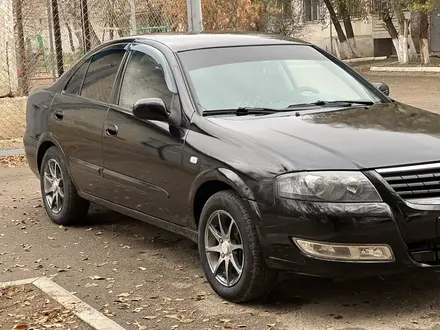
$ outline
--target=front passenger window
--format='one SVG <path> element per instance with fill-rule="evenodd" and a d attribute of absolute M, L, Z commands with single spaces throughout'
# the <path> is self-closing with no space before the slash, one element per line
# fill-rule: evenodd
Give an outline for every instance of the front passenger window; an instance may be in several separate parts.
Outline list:
<path fill-rule="evenodd" d="M 119 105 L 126 108 L 131 109 L 136 101 L 147 98 L 159 98 L 163 100 L 168 107 L 170 107 L 172 93 L 168 88 L 166 83 L 162 66 L 152 57 L 146 54 L 136 51 L 134 51 L 129 61 L 122 83 L 119 100 Z"/>

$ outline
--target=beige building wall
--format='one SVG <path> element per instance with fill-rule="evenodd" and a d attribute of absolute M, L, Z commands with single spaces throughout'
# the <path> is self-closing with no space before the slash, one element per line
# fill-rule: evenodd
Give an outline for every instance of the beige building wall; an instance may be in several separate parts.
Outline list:
<path fill-rule="evenodd" d="M 327 51 L 332 53 L 338 55 L 336 48 L 338 44 L 337 40 L 337 35 L 334 26 L 331 24 L 328 12 L 322 1 L 316 0 L 294 0 L 292 10 L 297 22 L 300 22 L 301 28 L 299 33 L 299 37 L 307 41 L 315 44 Z M 371 15 L 362 19 L 352 18 L 352 24 L 358 48 L 364 58 L 374 56 L 378 52 L 382 53 L 388 49 L 379 49 L 383 45 L 374 41 L 379 39 L 384 40 L 388 39 L 391 42 L 389 35 L 384 26 L 383 22 L 375 15 Z M 314 10 L 315 14 L 312 21 L 307 21 L 307 10 L 305 4 L 306 1 L 310 2 L 318 2 L 321 4 Z M 341 21 L 341 25 L 344 30 L 343 22 Z M 310 11 L 308 14 L 310 20 Z"/>

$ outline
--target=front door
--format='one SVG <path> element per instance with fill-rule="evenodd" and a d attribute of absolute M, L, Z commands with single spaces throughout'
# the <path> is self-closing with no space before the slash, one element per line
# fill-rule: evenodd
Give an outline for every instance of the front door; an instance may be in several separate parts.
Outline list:
<path fill-rule="evenodd" d="M 132 107 L 135 102 L 141 99 L 152 98 L 161 98 L 166 104 L 168 108 L 175 107 L 174 110 L 180 111 L 180 102 L 170 75 L 164 75 L 165 71 L 170 72 L 166 59 L 158 50 L 146 45 L 134 45 L 124 73 L 120 80 L 120 92 L 115 98 L 115 105 L 109 109 L 104 123 L 105 132 L 103 140 L 104 164 L 104 173 L 111 201 L 139 212 L 182 225 L 186 225 L 179 215 L 182 205 L 178 204 L 178 193 L 183 141 L 183 134 L 179 128 L 171 127 L 168 123 L 150 120 L 141 120 L 134 117 L 132 113 Z"/>
<path fill-rule="evenodd" d="M 52 104 L 51 113 L 51 131 L 61 145 L 71 169 L 71 174 L 79 190 L 97 197 L 105 198 L 106 192 L 102 171 L 103 162 L 102 147 L 102 134 L 104 121 L 108 108 L 114 82 L 125 52 L 123 44 L 106 48 L 85 61 L 73 75 L 61 93 L 56 96 Z"/>

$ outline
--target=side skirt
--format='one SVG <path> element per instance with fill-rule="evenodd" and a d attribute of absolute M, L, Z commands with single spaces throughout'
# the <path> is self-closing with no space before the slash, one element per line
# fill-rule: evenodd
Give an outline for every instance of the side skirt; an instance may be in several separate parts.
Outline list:
<path fill-rule="evenodd" d="M 198 235 L 197 231 L 181 226 L 177 225 L 161 219 L 133 210 L 123 206 L 118 205 L 97 197 L 88 194 L 83 192 L 78 191 L 78 195 L 83 198 L 95 203 L 103 206 L 114 211 L 125 215 L 139 220 L 174 233 L 185 237 L 197 243 L 198 241 Z"/>

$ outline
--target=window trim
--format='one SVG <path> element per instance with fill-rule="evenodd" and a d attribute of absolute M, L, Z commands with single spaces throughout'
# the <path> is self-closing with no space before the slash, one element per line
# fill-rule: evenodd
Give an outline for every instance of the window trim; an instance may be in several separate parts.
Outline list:
<path fill-rule="evenodd" d="M 82 90 L 83 82 L 84 84 L 84 79 L 88 71 L 90 65 L 91 59 L 92 58 L 88 58 L 84 61 L 81 61 L 81 63 L 76 69 L 73 74 L 72 74 L 64 85 L 64 86 L 61 91 L 62 94 L 65 94 L 73 96 L 80 96 Z M 82 68 L 84 64 L 87 64 L 86 67 L 84 74 L 80 83 L 78 94 L 74 94 L 66 92 L 66 89 L 70 83 L 72 79 L 78 71 Z"/>
<path fill-rule="evenodd" d="M 78 96 L 89 101 L 99 102 L 97 103 L 102 104 L 108 105 L 112 103 L 112 94 L 113 96 L 116 80 L 116 79 L 126 56 L 127 52 L 126 47 L 122 48 L 116 47 L 114 49 L 123 51 L 124 53 L 117 69 L 115 79 L 113 82 L 111 89 L 109 100 L 107 102 L 99 100 L 93 99 L 92 99 L 81 94 L 79 95 Z M 106 48 L 98 52 L 91 56 L 88 67 L 81 86 L 81 92 L 82 94 L 84 82 L 86 77 L 89 72 L 90 66 L 92 61 L 95 56 L 101 53 L 112 49 L 113 48 Z"/>
<path fill-rule="evenodd" d="M 129 52 L 128 46 L 131 43 L 127 42 L 119 42 L 95 50 L 82 58 L 72 69 L 75 68 L 72 73 L 64 84 L 61 90 L 61 94 L 68 95 L 73 97 L 77 97 L 91 102 L 95 102 L 100 105 L 109 106 L 113 100 L 113 96 L 115 87 L 116 80 L 121 69 L 125 64 L 126 57 Z M 91 99 L 81 95 L 85 78 L 88 72 L 91 62 L 92 58 L 96 55 L 100 53 L 112 49 L 118 49 L 125 50 L 125 52 L 118 69 L 115 81 L 113 83 L 111 95 L 109 102 L 104 102 L 97 100 Z M 66 87 L 75 73 L 80 69 L 84 63 L 88 62 L 87 69 L 82 80 L 80 88 L 80 94 L 74 94 L 66 93 L 65 90 Z"/>
<path fill-rule="evenodd" d="M 121 91 L 124 78 L 130 61 L 133 56 L 134 52 L 139 52 L 149 56 L 153 58 L 157 63 L 161 64 L 164 70 L 165 81 L 169 91 L 173 94 L 180 96 L 178 91 L 176 82 L 170 65 L 165 55 L 157 48 L 151 45 L 142 43 L 134 42 L 126 46 L 128 54 L 123 67 L 120 73 L 115 81 L 115 92 L 112 99 L 112 106 L 122 109 L 126 112 L 132 113 L 132 109 L 129 109 L 119 104 Z"/>

